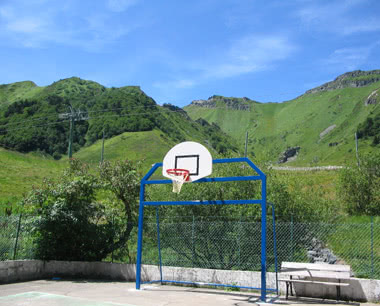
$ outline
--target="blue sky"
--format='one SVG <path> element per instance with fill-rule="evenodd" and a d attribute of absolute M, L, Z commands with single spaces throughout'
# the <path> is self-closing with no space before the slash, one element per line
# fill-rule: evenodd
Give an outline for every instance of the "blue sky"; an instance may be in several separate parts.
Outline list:
<path fill-rule="evenodd" d="M 263 102 L 279 102 L 294 98 L 309 89 L 331 80 L 345 72 L 358 69 L 365 70 L 380 69 L 380 1 L 376 0 L 289 0 L 267 1 L 249 0 L 77 0 L 0 0 L 0 84 L 30 80 L 41 86 L 48 85 L 57 80 L 73 76 L 96 81 L 108 87 L 118 87 L 128 85 L 138 85 L 158 103 L 171 103 L 182 107 L 197 99 L 206 99 L 214 94 L 227 96 L 246 97 Z"/>

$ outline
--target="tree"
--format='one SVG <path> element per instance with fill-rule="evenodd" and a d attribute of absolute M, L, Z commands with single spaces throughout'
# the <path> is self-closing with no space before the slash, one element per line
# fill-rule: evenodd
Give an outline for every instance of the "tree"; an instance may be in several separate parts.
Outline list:
<path fill-rule="evenodd" d="M 123 206 L 123 210 L 117 210 L 123 212 L 118 214 L 118 221 L 124 224 L 124 229 L 119 236 L 118 241 L 114 242 L 114 249 L 126 246 L 127 255 L 130 261 L 132 260 L 129 251 L 127 243 L 130 237 L 132 231 L 137 222 L 140 185 L 141 175 L 139 172 L 140 163 L 135 164 L 131 161 L 127 160 L 123 162 L 117 161 L 113 164 L 107 161 L 103 162 L 100 166 L 100 178 L 104 188 L 112 192 L 116 200 L 121 202 Z"/>
<path fill-rule="evenodd" d="M 139 181 L 136 170 L 130 162 L 119 162 L 114 165 L 105 164 L 101 167 L 100 176 L 90 173 L 88 166 L 73 158 L 70 162 L 70 168 L 65 171 L 59 181 L 45 180 L 45 184 L 39 188 L 34 188 L 26 198 L 25 203 L 40 215 L 34 229 L 36 240 L 36 257 L 45 260 L 73 260 L 92 261 L 104 259 L 114 250 L 127 243 L 134 225 L 133 219 L 135 203 L 137 202 L 136 183 Z M 124 205 L 122 207 L 111 200 L 110 193 L 116 199 L 122 199 Z M 117 226 L 121 223 L 127 225 L 123 227 Z M 127 220 L 123 220 L 123 216 L 127 216 Z"/>

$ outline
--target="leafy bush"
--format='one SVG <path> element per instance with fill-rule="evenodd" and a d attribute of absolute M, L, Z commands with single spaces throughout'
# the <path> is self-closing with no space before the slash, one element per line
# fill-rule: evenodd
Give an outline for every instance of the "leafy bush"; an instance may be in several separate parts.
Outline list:
<path fill-rule="evenodd" d="M 97 176 L 89 172 L 87 165 L 75 160 L 71 160 L 70 168 L 64 172 L 59 182 L 46 181 L 43 187 L 34 189 L 25 199 L 26 206 L 37 213 L 39 217 L 35 225 L 34 232 L 36 239 L 36 257 L 45 260 L 76 260 L 87 261 L 102 260 L 115 249 L 127 243 L 135 223 L 135 213 L 138 194 L 138 175 L 135 166 L 129 162 L 119 163 L 114 165 L 108 164 L 101 166 L 101 175 Z M 108 199 L 101 201 L 102 197 Z M 119 200 L 123 201 L 121 206 Z"/>
<path fill-rule="evenodd" d="M 363 156 L 360 160 L 360 167 L 356 165 L 352 165 L 352 166 L 343 170 L 340 175 L 339 194 L 341 200 L 345 205 L 349 214 L 354 215 L 380 215 L 380 153 L 375 154 L 370 154 Z"/>
<path fill-rule="evenodd" d="M 378 114 L 374 117 L 368 117 L 363 123 L 358 126 L 357 135 L 358 133 L 358 138 L 366 138 L 373 137 L 373 145 L 376 145 L 380 143 L 380 114 Z"/>

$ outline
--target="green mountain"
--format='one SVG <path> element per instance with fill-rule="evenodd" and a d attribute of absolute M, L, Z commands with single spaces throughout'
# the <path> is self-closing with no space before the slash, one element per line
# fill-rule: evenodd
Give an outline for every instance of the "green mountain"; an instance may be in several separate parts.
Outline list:
<path fill-rule="evenodd" d="M 280 160 L 296 165 L 335 165 L 344 164 L 355 159 L 355 132 L 368 126 L 373 122 L 380 122 L 375 118 L 380 118 L 380 70 L 373 71 L 357 71 L 346 73 L 338 77 L 333 81 L 308 91 L 303 95 L 295 99 L 281 103 L 261 103 L 245 98 L 230 98 L 219 96 L 213 96 L 206 100 L 196 100 L 184 108 L 191 118 L 195 120 L 201 118 L 211 123 L 216 123 L 228 134 L 235 138 L 242 148 L 248 131 L 249 145 L 249 154 L 254 157 L 276 163 Z M 359 139 L 359 152 L 369 152 L 373 150 L 379 150 L 380 146 L 371 137 L 378 130 L 375 126 L 371 133 L 359 133 L 359 135 L 370 135 Z"/>
<path fill-rule="evenodd" d="M 4 107 L 16 101 L 28 98 L 33 96 L 37 94 L 41 89 L 41 87 L 38 87 L 34 82 L 28 81 L 19 82 L 8 84 L 0 85 L 0 107 Z"/>
<path fill-rule="evenodd" d="M 77 121 L 74 121 L 73 138 L 74 157 L 89 163 L 95 168 L 99 164 L 102 147 L 103 131 L 105 136 L 104 149 L 104 159 L 109 160 L 121 159 L 142 160 L 145 171 L 154 163 L 161 161 L 168 150 L 177 143 L 188 140 L 199 142 L 207 146 L 215 157 L 219 154 L 238 150 L 234 139 L 226 134 L 216 125 L 203 120 L 193 121 L 181 108 L 168 104 L 158 105 L 137 86 L 129 86 L 118 88 L 107 88 L 97 83 L 75 78 L 61 80 L 45 87 L 39 87 L 31 82 L 21 82 L 0 86 L 0 203 L 13 203 L 34 185 L 42 183 L 44 177 L 57 177 L 61 170 L 67 166 L 67 155 L 70 126 L 70 104 Z"/>
<path fill-rule="evenodd" d="M 67 151 L 71 118 L 74 118 L 73 149 L 77 151 L 84 147 L 91 145 L 103 137 L 103 133 L 109 138 L 128 132 L 134 132 L 160 130 L 166 138 L 174 142 L 178 142 L 191 139 L 206 144 L 220 153 L 224 153 L 230 150 L 237 150 L 232 139 L 223 132 L 215 125 L 195 122 L 181 109 L 170 104 L 158 105 L 137 86 L 129 86 L 118 88 L 107 88 L 97 83 L 75 78 L 61 80 L 45 87 L 36 87 L 34 83 L 26 82 L 4 85 L 0 92 L 1 99 L 0 120 L 0 146 L 25 153 L 39 151 L 50 155 L 57 159 L 61 158 Z"/>

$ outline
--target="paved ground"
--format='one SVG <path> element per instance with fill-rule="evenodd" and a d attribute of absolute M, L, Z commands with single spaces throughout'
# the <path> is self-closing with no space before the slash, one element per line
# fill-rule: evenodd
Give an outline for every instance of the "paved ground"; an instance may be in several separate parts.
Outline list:
<path fill-rule="evenodd" d="M 205 289 L 185 287 L 153 285 L 143 285 L 142 290 L 136 291 L 134 283 L 122 282 L 89 281 L 75 280 L 40 280 L 35 281 L 11 284 L 0 285 L 0 306 L 117 306 L 172 306 L 176 305 L 187 306 L 192 305 L 201 306 L 205 305 L 210 306 L 237 306 L 254 305 L 258 303 L 259 293 L 234 292 L 219 290 Z M 304 305 L 310 305 L 317 306 L 320 304 L 324 306 L 333 305 L 337 304 L 333 301 L 326 301 L 311 299 L 294 299 L 287 301 L 282 298 L 276 298 L 270 301 L 273 304 L 286 306 L 291 305 L 299 306 Z M 359 303 L 339 303 L 339 305 L 349 305 L 359 306 Z"/>

